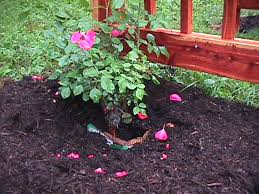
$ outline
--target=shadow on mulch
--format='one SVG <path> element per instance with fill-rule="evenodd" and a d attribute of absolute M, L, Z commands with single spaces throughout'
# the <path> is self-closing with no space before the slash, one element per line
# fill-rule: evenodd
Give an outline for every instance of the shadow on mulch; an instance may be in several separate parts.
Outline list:
<path fill-rule="evenodd" d="M 54 95 L 58 86 L 53 82 L 44 83 L 34 82 L 28 78 L 4 87 L 0 92 L 0 193 L 130 193 L 252 193 L 258 193 L 259 174 L 258 167 L 259 121 L 259 110 L 241 104 L 228 102 L 204 95 L 200 90 L 193 88 L 188 89 L 181 93 L 184 103 L 173 103 L 168 100 L 169 93 L 179 93 L 183 86 L 170 82 L 163 81 L 160 86 L 148 85 L 148 94 L 147 101 L 150 119 L 147 123 L 153 130 L 145 144 L 135 146 L 127 151 L 111 150 L 106 144 L 106 140 L 97 134 L 86 133 L 86 123 L 92 123 L 102 129 L 106 129 L 104 117 L 101 109 L 97 104 L 85 103 L 78 99 L 65 101 Z M 170 136 L 169 141 L 162 143 L 154 139 L 154 132 L 168 122 L 176 124 L 174 129 L 167 129 Z M 114 173 L 120 170 L 125 170 L 129 172 L 128 176 L 121 179 L 116 179 Z M 69 159 L 65 156 L 72 152 L 80 153 L 81 158 L 76 160 Z M 104 175 L 95 175 L 94 170 L 100 167 L 108 172 Z M 160 159 L 163 153 L 168 154 L 168 159 L 164 160 Z M 170 143 L 172 149 L 166 150 L 165 143 Z M 97 156 L 92 159 L 88 158 L 89 153 Z M 60 158 L 55 157 L 59 152 L 63 156 Z"/>

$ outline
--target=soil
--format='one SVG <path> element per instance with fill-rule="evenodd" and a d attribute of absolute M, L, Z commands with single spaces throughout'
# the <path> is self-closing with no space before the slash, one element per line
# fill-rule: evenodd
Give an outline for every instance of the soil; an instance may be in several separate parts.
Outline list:
<path fill-rule="evenodd" d="M 229 102 L 208 96 L 198 89 L 190 88 L 181 92 L 184 86 L 163 80 L 159 87 L 148 83 L 147 90 L 147 98 L 149 121 L 134 120 L 137 125 L 143 125 L 151 127 L 152 131 L 148 139 L 143 144 L 135 146 L 129 150 L 113 150 L 106 144 L 106 140 L 98 134 L 86 132 L 86 124 L 91 123 L 101 129 L 107 129 L 102 109 L 96 104 L 82 102 L 79 97 L 73 100 L 63 100 L 55 95 L 57 88 L 57 82 L 35 82 L 26 77 L 23 81 L 7 84 L 0 92 L 0 193 L 20 193 L 24 194 L 31 193 L 39 194 L 48 193 L 62 194 L 69 193 L 173 193 L 181 194 L 196 193 L 259 193 L 258 147 L 259 141 L 259 110 L 242 104 Z M 154 133 L 166 123 L 173 123 L 175 127 L 166 129 L 170 137 L 167 142 L 158 142 L 154 137 Z M 177 93 L 181 95 L 184 101 L 180 103 L 172 103 L 167 97 L 172 93 Z M 115 173 L 122 170 L 128 171 L 129 175 L 120 179 L 115 177 Z M 81 157 L 77 159 L 71 159 L 66 156 L 72 152 L 79 153 Z M 99 167 L 103 168 L 107 173 L 102 175 L 97 174 L 93 171 Z M 168 159 L 161 160 L 162 154 L 168 154 Z M 95 158 L 88 158 L 88 154 L 94 154 Z M 168 150 L 164 147 L 168 144 L 172 147 Z M 134 129 L 127 129 L 129 135 Z M 60 159 L 56 154 L 61 154 Z"/>

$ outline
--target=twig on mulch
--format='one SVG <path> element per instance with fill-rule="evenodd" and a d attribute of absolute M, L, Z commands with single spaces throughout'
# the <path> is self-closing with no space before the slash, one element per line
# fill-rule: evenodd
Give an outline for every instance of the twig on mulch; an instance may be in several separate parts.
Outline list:
<path fill-rule="evenodd" d="M 218 194 L 218 193 L 207 187 L 208 186 L 204 184 L 195 180 L 191 179 L 188 179 L 191 181 L 203 187 L 204 188 L 205 188 L 212 193 L 217 194 Z"/>

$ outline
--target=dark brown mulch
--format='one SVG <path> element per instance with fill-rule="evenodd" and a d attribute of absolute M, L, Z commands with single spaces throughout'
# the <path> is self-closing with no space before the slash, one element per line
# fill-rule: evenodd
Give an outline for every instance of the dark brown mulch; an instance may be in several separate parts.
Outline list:
<path fill-rule="evenodd" d="M 172 93 L 178 93 L 183 87 L 177 84 L 164 81 L 160 86 L 148 85 L 148 100 L 150 121 L 146 123 L 154 129 L 148 140 L 143 144 L 126 151 L 113 150 L 108 147 L 104 138 L 96 134 L 86 133 L 86 123 L 92 123 L 101 128 L 106 128 L 102 111 L 98 105 L 82 103 L 79 99 L 72 101 L 64 101 L 54 95 L 56 91 L 56 84 L 35 83 L 29 79 L 25 79 L 19 82 L 6 86 L 0 93 L 0 193 L 38 193 L 127 193 L 236 193 L 258 193 L 259 176 L 258 165 L 259 121 L 259 110 L 251 108 L 241 104 L 227 102 L 207 96 L 197 89 L 193 88 L 180 93 L 185 102 L 181 103 L 173 103 L 168 100 L 168 95 Z M 168 122 L 176 124 L 174 129 L 167 129 L 171 139 L 165 143 L 157 142 L 154 138 L 154 132 Z M 116 179 L 114 173 L 119 170 L 125 170 L 129 172 L 129 176 L 121 179 Z M 75 160 L 66 158 L 67 153 L 76 152 L 80 154 L 82 158 Z M 93 170 L 100 167 L 108 171 L 106 175 L 96 175 Z M 168 154 L 168 160 L 160 160 L 162 153 Z M 170 143 L 172 150 L 165 150 L 165 144 Z M 87 154 L 96 154 L 95 158 L 91 159 L 87 158 Z M 58 153 L 63 154 L 61 159 L 54 157 Z M 55 104 L 52 99 L 58 100 Z"/>
<path fill-rule="evenodd" d="M 242 33 L 246 33 L 251 30 L 255 28 L 259 28 L 259 15 L 256 15 L 254 16 L 241 17 L 240 20 L 240 25 L 239 32 Z"/>

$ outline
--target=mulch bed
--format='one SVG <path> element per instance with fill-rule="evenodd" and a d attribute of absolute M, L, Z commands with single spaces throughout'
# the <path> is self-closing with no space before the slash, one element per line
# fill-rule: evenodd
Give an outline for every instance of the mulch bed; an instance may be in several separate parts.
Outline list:
<path fill-rule="evenodd" d="M 92 123 L 101 129 L 107 129 L 101 108 L 97 105 L 89 103 L 83 103 L 80 99 L 64 100 L 54 95 L 58 85 L 54 82 L 41 83 L 32 81 L 29 77 L 24 80 L 5 86 L 0 92 L 0 193 L 38 193 L 53 193 L 57 194 L 74 193 L 174 193 L 182 194 L 193 193 L 258 193 L 259 176 L 258 165 L 259 121 L 259 110 L 241 104 L 228 102 L 204 95 L 200 90 L 192 88 L 179 92 L 184 86 L 163 80 L 160 86 L 148 85 L 148 96 L 146 100 L 149 108 L 150 119 L 144 123 L 153 129 L 147 141 L 143 144 L 135 146 L 128 151 L 113 150 L 106 144 L 106 140 L 101 135 L 86 132 L 86 124 Z M 176 128 L 167 128 L 170 139 L 166 142 L 158 142 L 154 137 L 154 133 L 166 123 L 174 123 Z M 183 103 L 174 103 L 168 100 L 170 93 L 180 93 L 184 101 Z M 129 175 L 120 179 L 115 178 L 115 171 L 126 170 Z M 70 159 L 65 156 L 73 151 L 80 154 L 80 159 Z M 103 175 L 95 174 L 94 170 L 100 167 L 105 169 L 107 173 Z M 168 155 L 167 160 L 160 160 L 163 153 Z M 167 142 L 172 146 L 170 150 L 164 149 Z M 86 156 L 93 153 L 96 157 L 91 159 Z M 56 154 L 61 154 L 62 158 L 57 158 Z"/>

